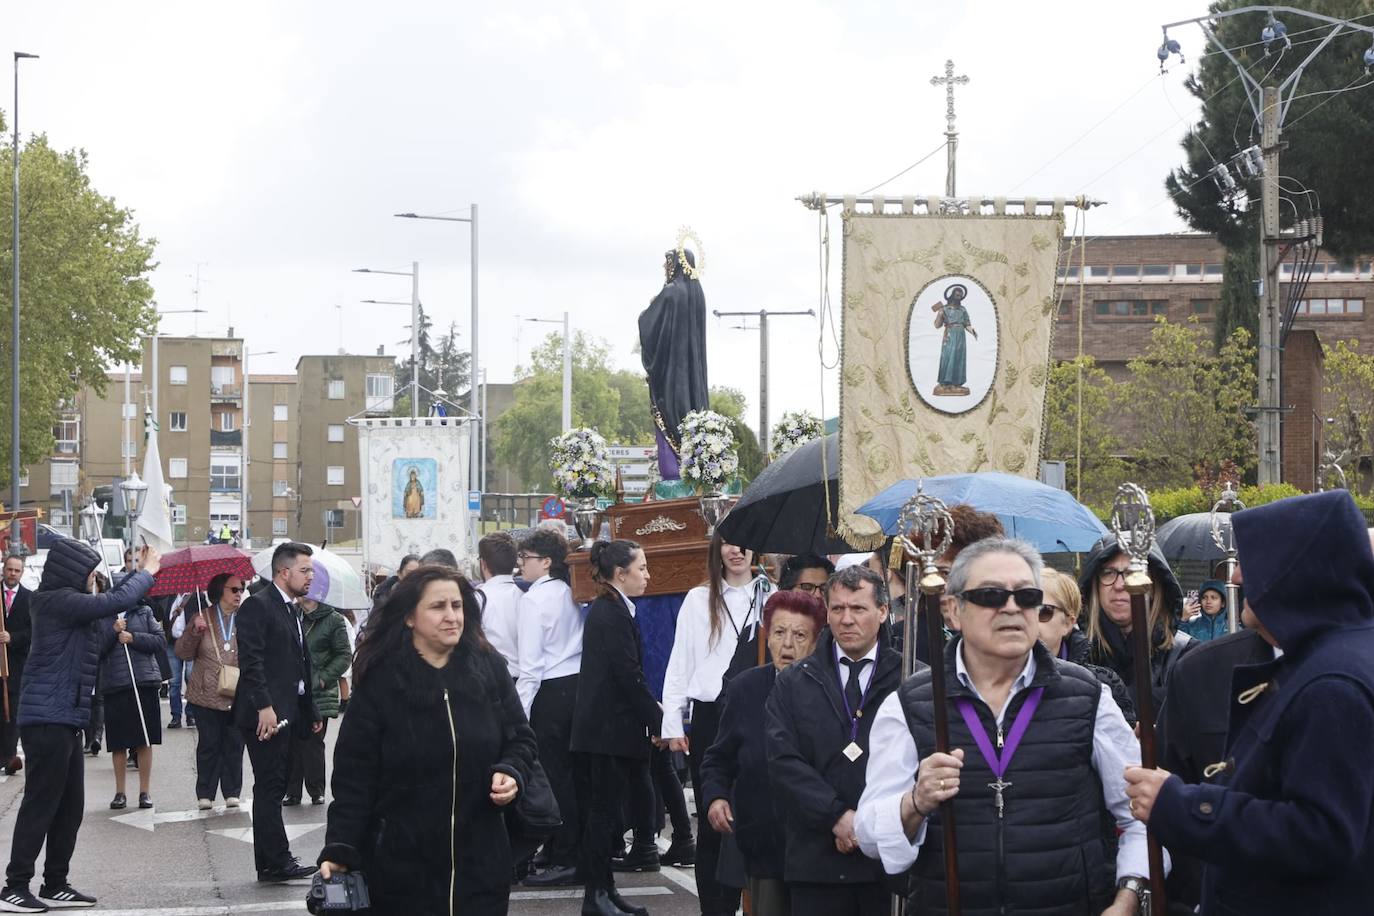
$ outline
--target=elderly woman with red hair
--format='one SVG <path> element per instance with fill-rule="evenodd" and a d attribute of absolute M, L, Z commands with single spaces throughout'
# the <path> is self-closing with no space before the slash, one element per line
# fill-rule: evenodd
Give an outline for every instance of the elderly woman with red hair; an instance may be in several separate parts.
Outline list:
<path fill-rule="evenodd" d="M 763 608 L 763 626 L 772 663 L 744 671 L 729 681 L 723 693 L 723 708 L 717 738 L 706 753 L 701 768 L 703 801 L 707 804 L 710 826 L 718 832 L 733 834 L 744 858 L 754 916 L 787 916 L 791 907 L 783 877 L 784 824 L 774 804 L 765 746 L 764 709 L 779 671 L 812 653 L 820 631 L 827 623 L 826 607 L 819 598 L 803 591 L 791 590 L 773 593 Z"/>

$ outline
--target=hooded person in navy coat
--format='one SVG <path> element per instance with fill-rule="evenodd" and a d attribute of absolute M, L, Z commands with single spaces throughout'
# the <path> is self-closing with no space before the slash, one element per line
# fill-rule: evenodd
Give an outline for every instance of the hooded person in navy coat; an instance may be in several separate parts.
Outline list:
<path fill-rule="evenodd" d="M 1245 587 L 1244 619 L 1274 647 L 1273 659 L 1236 668 L 1231 681 L 1231 707 L 1225 758 L 1218 783 L 1190 785 L 1163 770 L 1127 769 L 1133 812 L 1155 832 L 1166 847 L 1204 861 L 1202 912 L 1206 914 L 1345 914 L 1368 911 L 1374 895 L 1374 771 L 1368 756 L 1374 745 L 1374 558 L 1364 518 L 1346 490 L 1285 499 L 1232 516 Z"/>

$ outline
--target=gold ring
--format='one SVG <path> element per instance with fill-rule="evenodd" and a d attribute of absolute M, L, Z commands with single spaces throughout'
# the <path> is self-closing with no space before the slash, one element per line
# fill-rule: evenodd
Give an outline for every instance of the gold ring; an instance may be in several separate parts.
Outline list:
<path fill-rule="evenodd" d="M 942 778 L 939 783 L 939 790 L 944 791 L 946 787 L 946 780 Z"/>

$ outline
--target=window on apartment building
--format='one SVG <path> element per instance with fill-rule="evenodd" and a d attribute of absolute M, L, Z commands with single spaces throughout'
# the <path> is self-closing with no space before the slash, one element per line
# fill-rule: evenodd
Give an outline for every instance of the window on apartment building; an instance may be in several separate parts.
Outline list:
<path fill-rule="evenodd" d="M 1140 265 L 1114 265 L 1113 270 L 1113 277 L 1121 279 L 1129 279 L 1138 278 L 1140 274 Z"/>
<path fill-rule="evenodd" d="M 1183 272 L 1186 277 L 1202 277 L 1202 265 L 1195 263 L 1188 264 L 1183 265 Z"/>
<path fill-rule="evenodd" d="M 1333 263 L 1328 266 L 1328 276 L 1353 276 L 1356 272 L 1356 266 L 1354 260 L 1347 260 L 1337 263 Z"/>
<path fill-rule="evenodd" d="M 285 442 L 273 442 L 273 460 L 288 460 L 288 444 Z"/>
<path fill-rule="evenodd" d="M 1223 267 L 1219 264 L 1204 264 L 1203 269 L 1203 274 L 1204 278 L 1221 278 L 1223 275 Z"/>
<path fill-rule="evenodd" d="M 174 411 L 169 413 L 168 429 L 172 432 L 185 432 L 187 429 L 187 416 L 186 412 Z"/>
<path fill-rule="evenodd" d="M 1359 266 L 1359 272 L 1364 275 L 1369 275 L 1374 272 L 1374 262 L 1368 261 L 1362 261 Z"/>
<path fill-rule="evenodd" d="M 289 419 L 288 412 L 288 404 L 274 404 L 273 409 L 273 418 L 274 422 L 284 422 Z"/>
<path fill-rule="evenodd" d="M 328 485 L 343 485 L 345 482 L 345 469 L 341 466 L 327 466 L 327 479 L 326 481 Z"/>
<path fill-rule="evenodd" d="M 137 419 L 139 415 L 136 404 L 132 402 L 124 402 L 122 405 L 122 418 L 127 419 Z"/>
<path fill-rule="evenodd" d="M 1143 267 L 1142 272 L 1145 277 L 1156 278 L 1166 278 L 1172 276 L 1172 265 L 1162 264 L 1148 264 Z"/>
<path fill-rule="evenodd" d="M 188 382 L 188 372 L 186 366 L 174 366 L 169 366 L 169 373 L 168 380 L 170 385 L 186 385 Z"/>
<path fill-rule="evenodd" d="M 20 487 L 26 487 L 30 486 L 29 475 L 28 469 L 23 469 L 20 476 L 19 483 Z"/>
<path fill-rule="evenodd" d="M 1312 265 L 1310 271 L 1310 277 L 1322 277 L 1326 275 L 1327 267 L 1326 262 L 1317 262 Z"/>
<path fill-rule="evenodd" d="M 1101 278 L 1105 279 L 1109 277 L 1111 272 L 1111 267 L 1103 265 L 1097 266 L 1090 265 L 1088 268 L 1088 276 L 1091 278 Z"/>
<path fill-rule="evenodd" d="M 137 458 L 137 445 L 135 441 L 130 440 L 121 442 L 121 457 Z"/>
<path fill-rule="evenodd" d="M 278 479 L 273 481 L 273 497 L 286 497 L 290 488 L 287 480 Z"/>
<path fill-rule="evenodd" d="M 394 377 L 388 374 L 375 373 L 366 375 L 365 410 L 378 410 L 390 408 L 394 390 Z"/>
<path fill-rule="evenodd" d="M 220 394 L 233 392 L 236 388 L 235 370 L 233 366 L 212 366 L 210 370 L 212 393 Z"/>
<path fill-rule="evenodd" d="M 187 508 L 185 504 L 175 504 L 173 507 L 173 515 L 172 520 L 173 524 L 185 525 L 187 520 Z"/>
<path fill-rule="evenodd" d="M 227 432 L 231 432 L 235 430 L 235 413 L 228 411 L 220 413 L 220 431 Z"/>
<path fill-rule="evenodd" d="M 1078 280 L 1079 266 L 1063 266 L 1058 269 L 1058 276 L 1060 280 Z"/>
<path fill-rule="evenodd" d="M 1207 299 L 1193 299 L 1191 305 L 1193 314 L 1198 316 L 1209 317 L 1213 315 L 1215 311 L 1216 300 Z"/>
<path fill-rule="evenodd" d="M 332 379 L 328 381 L 327 392 L 328 399 L 335 399 L 340 400 L 345 398 L 345 381 L 341 379 Z"/>
<path fill-rule="evenodd" d="M 79 481 L 79 473 L 78 464 L 73 461 L 52 461 L 50 467 L 50 481 L 53 488 L 75 487 Z"/>
<path fill-rule="evenodd" d="M 1297 311 L 1299 315 L 1317 316 L 1338 315 L 1363 315 L 1364 307 L 1364 299 L 1330 298 L 1314 298 L 1300 301 Z"/>
<path fill-rule="evenodd" d="M 230 459 L 212 457 L 210 468 L 210 490 L 239 490 L 241 479 L 241 466 L 237 457 Z"/>
<path fill-rule="evenodd" d="M 329 424 L 327 430 L 327 441 L 333 443 L 344 442 L 344 424 Z"/>
<path fill-rule="evenodd" d="M 79 451 L 80 429 L 80 420 L 61 420 L 54 427 L 55 450 L 58 454 L 75 454 Z"/>
<path fill-rule="evenodd" d="M 273 517 L 272 522 L 272 534 L 275 536 L 285 536 L 288 532 L 288 519 L 284 517 Z"/>
<path fill-rule="evenodd" d="M 1168 302 L 1163 300 L 1100 300 L 1094 303 L 1095 315 L 1100 318 L 1116 319 L 1125 318 L 1148 318 L 1156 316 L 1168 316 Z"/>
<path fill-rule="evenodd" d="M 168 478 L 183 479 L 188 476 L 188 460 L 185 458 L 168 458 Z"/>

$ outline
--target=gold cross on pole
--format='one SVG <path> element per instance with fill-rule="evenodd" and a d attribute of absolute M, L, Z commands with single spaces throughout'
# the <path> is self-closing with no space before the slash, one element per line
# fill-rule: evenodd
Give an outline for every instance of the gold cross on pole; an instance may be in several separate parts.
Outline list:
<path fill-rule="evenodd" d="M 955 67 L 952 60 L 947 60 L 945 66 L 945 75 L 932 77 L 930 82 L 932 86 L 945 85 L 947 94 L 947 128 L 946 132 L 947 144 L 947 160 L 946 197 L 953 198 L 955 194 L 956 180 L 955 166 L 958 135 L 955 126 L 954 89 L 956 85 L 967 85 L 970 78 L 966 75 L 954 75 Z"/>

